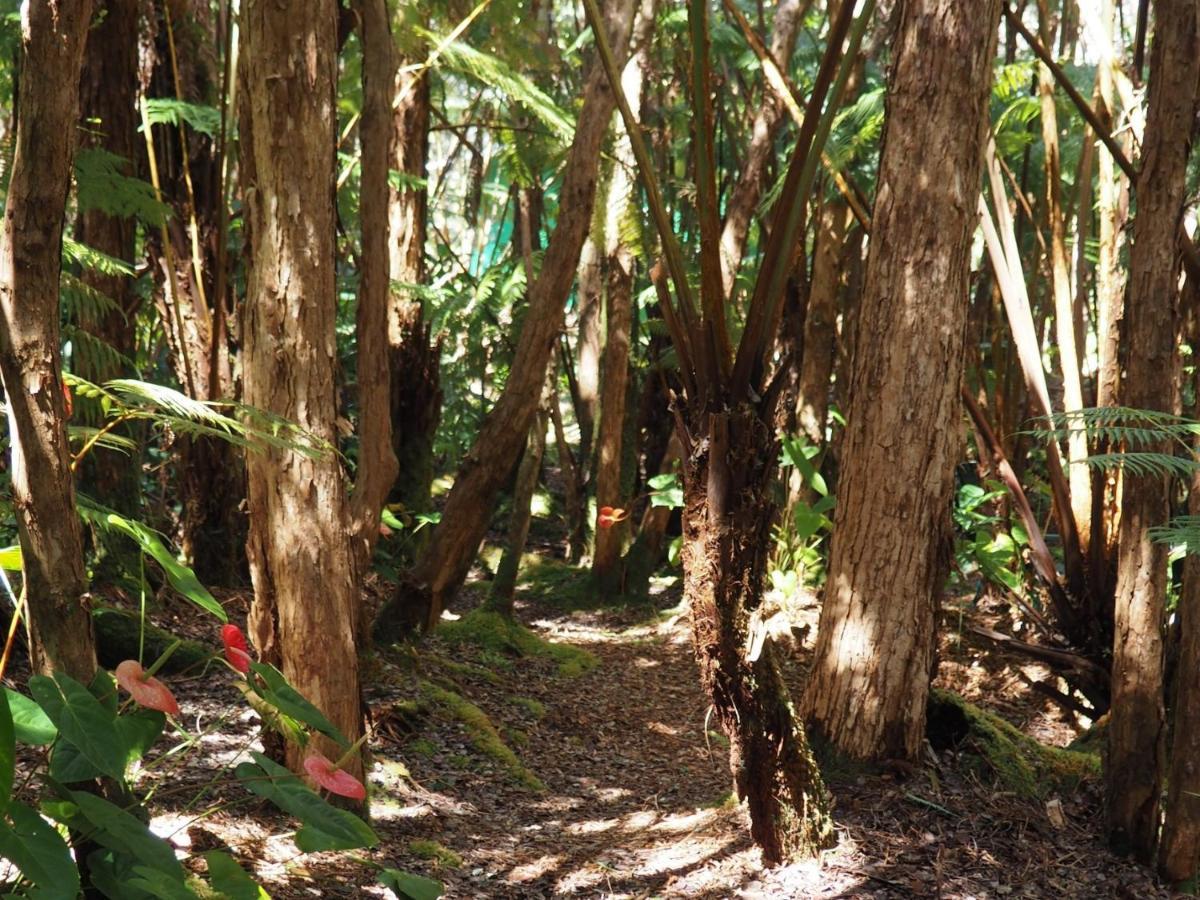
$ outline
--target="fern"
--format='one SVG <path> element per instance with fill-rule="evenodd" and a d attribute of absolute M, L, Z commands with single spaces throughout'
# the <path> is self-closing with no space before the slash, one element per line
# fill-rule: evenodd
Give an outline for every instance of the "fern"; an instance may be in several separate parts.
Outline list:
<path fill-rule="evenodd" d="M 62 243 L 63 261 L 106 276 L 132 276 L 136 273 L 132 264 L 112 256 L 64 235 Z"/>
<path fill-rule="evenodd" d="M 136 366 L 133 361 L 106 341 L 83 328 L 73 325 L 64 325 L 63 330 L 63 338 L 70 342 L 71 356 L 75 368 L 90 373 L 110 373 L 135 370 Z"/>
<path fill-rule="evenodd" d="M 1092 455 L 1083 460 L 1088 466 L 1102 470 L 1115 469 L 1123 469 L 1134 475 L 1144 477 L 1158 475 L 1169 475 L 1185 478 L 1200 470 L 1200 461 L 1187 457 L 1174 456 L 1162 453 L 1136 452 L 1127 451 L 1114 453 Z"/>
<path fill-rule="evenodd" d="M 124 313 L 115 301 L 105 293 L 86 283 L 76 276 L 64 270 L 60 280 L 60 307 L 66 320 L 75 322 L 98 321 L 112 314 L 118 314 L 125 319 Z"/>
<path fill-rule="evenodd" d="M 221 120 L 220 111 L 213 106 L 191 103 L 172 98 L 155 98 L 146 100 L 149 124 L 167 124 L 178 126 L 181 121 L 185 122 L 194 130 L 215 139 L 219 133 Z"/>
<path fill-rule="evenodd" d="M 1080 433 L 1085 434 L 1090 442 L 1128 448 L 1149 447 L 1175 442 L 1190 453 L 1190 442 L 1200 431 L 1200 423 L 1164 412 L 1123 407 L 1095 407 L 1034 419 L 1038 426 L 1032 433 L 1062 442 Z"/>
<path fill-rule="evenodd" d="M 113 217 L 126 218 L 134 217 L 155 228 L 164 223 L 170 214 L 170 207 L 158 200 L 151 185 L 141 179 L 125 174 L 130 164 L 125 158 L 101 149 L 79 149 L 75 157 L 76 197 L 80 211 L 96 210 Z"/>
<path fill-rule="evenodd" d="M 1148 535 L 1153 542 L 1182 546 L 1187 554 L 1192 555 L 1200 554 L 1200 516 L 1185 515 L 1176 517 L 1164 526 L 1156 526 L 1148 529 Z"/>

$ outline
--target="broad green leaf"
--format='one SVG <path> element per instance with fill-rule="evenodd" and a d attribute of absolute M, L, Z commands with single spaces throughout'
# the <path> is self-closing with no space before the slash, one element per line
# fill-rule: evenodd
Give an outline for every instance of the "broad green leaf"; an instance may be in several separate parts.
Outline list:
<path fill-rule="evenodd" d="M 348 750 L 350 743 L 341 731 L 328 720 L 326 716 L 293 687 L 289 683 L 279 670 L 270 664 L 251 662 L 251 670 L 262 679 L 263 685 L 255 688 L 263 699 L 281 712 L 314 728 Z"/>
<path fill-rule="evenodd" d="M 126 766 L 142 757 L 161 735 L 166 720 L 164 714 L 155 710 L 137 709 L 117 717 L 116 726 L 126 750 Z M 50 773 L 52 778 L 65 783 L 75 783 L 92 779 L 104 774 L 88 761 L 72 743 L 60 743 L 54 750 L 51 758 Z"/>
<path fill-rule="evenodd" d="M 51 677 L 37 675 L 30 678 L 29 685 L 31 693 L 49 719 L 58 729 L 60 738 L 74 745 L 86 759 L 102 773 L 119 781 L 123 779 L 126 759 L 126 746 L 117 728 L 115 715 L 101 704 L 83 685 L 61 672 L 57 672 Z"/>
<path fill-rule="evenodd" d="M 87 860 L 89 874 L 92 885 L 102 894 L 112 900 L 158 900 L 159 894 L 146 884 L 146 880 L 136 873 L 136 859 L 106 848 L 100 848 L 89 854 Z"/>
<path fill-rule="evenodd" d="M 0 818 L 0 856 L 12 862 L 25 878 L 34 884 L 38 890 L 32 895 L 44 900 L 75 900 L 80 890 L 79 874 L 69 848 L 54 826 L 47 822 L 35 811 L 19 803 L 13 803 L 8 810 L 8 822 Z"/>
<path fill-rule="evenodd" d="M 15 773 L 15 755 L 16 745 L 13 718 L 8 704 L 7 693 L 2 693 L 0 697 L 0 814 L 7 808 L 10 802 Z"/>
<path fill-rule="evenodd" d="M 13 572 L 18 572 L 22 571 L 22 557 L 19 545 L 14 545 L 0 549 L 0 568 Z"/>
<path fill-rule="evenodd" d="M 282 810 L 297 818 L 302 824 L 295 837 L 295 842 L 302 852 L 373 847 L 378 843 L 378 837 L 364 821 L 351 812 L 331 806 L 288 770 L 259 753 L 252 752 L 254 763 L 243 763 L 237 766 L 235 775 L 249 791 L 269 800 Z"/>
<path fill-rule="evenodd" d="M 270 900 L 270 895 L 227 853 L 216 849 L 205 854 L 210 880 L 212 887 L 230 900 Z"/>
<path fill-rule="evenodd" d="M 222 606 L 200 582 L 191 568 L 180 563 L 165 545 L 158 533 L 140 522 L 126 518 L 110 510 L 90 507 L 82 503 L 79 508 L 81 515 L 102 526 L 114 528 L 132 538 L 142 550 L 159 564 L 173 590 L 222 621 L 227 622 L 228 618 Z"/>
<path fill-rule="evenodd" d="M 391 890 L 402 900 L 437 900 L 443 895 L 444 887 L 440 882 L 400 870 L 385 868 L 380 871 L 379 880 L 384 886 Z"/>
<path fill-rule="evenodd" d="M 79 812 L 91 827 L 88 836 L 97 843 L 118 853 L 132 857 L 147 868 L 163 873 L 182 886 L 184 879 L 184 872 L 171 847 L 167 842 L 153 834 L 145 824 L 126 811 L 95 795 L 80 791 L 70 792 L 71 800 L 79 807 Z"/>

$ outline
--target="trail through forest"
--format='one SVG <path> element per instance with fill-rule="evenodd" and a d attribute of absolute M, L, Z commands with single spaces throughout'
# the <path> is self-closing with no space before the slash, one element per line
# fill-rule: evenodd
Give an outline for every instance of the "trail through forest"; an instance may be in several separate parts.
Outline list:
<path fill-rule="evenodd" d="M 873 770 L 825 766 L 834 801 L 838 845 L 816 861 L 765 871 L 748 833 L 747 813 L 732 798 L 725 740 L 712 728 L 695 674 L 689 621 L 668 578 L 650 606 L 565 610 L 554 594 L 566 581 L 518 590 L 517 616 L 548 644 L 451 624 L 416 650 L 391 650 L 371 663 L 368 698 L 373 723 L 372 814 L 382 844 L 370 853 L 373 861 L 438 878 L 451 898 L 605 897 L 804 898 L 1167 898 L 1145 870 L 1109 853 L 1092 828 L 1101 804 L 1098 778 L 1044 799 L 1020 798 L 980 768 L 971 742 L 928 752 L 922 767 L 898 763 Z M 276 811 L 237 803 L 194 822 L 185 809 L 170 810 L 169 796 L 192 797 L 214 767 L 246 752 L 237 735 L 258 733 L 251 716 L 244 716 L 191 759 L 180 778 L 160 787 L 155 829 L 194 854 L 211 846 L 227 846 L 277 898 L 385 896 L 370 870 L 335 855 L 299 855 Z M 939 684 L 1006 716 L 1043 741 L 1064 743 L 1073 732 L 1022 685 L 1022 673 L 1035 674 L 1029 664 L 971 645 L 962 626 L 996 619 L 969 606 L 947 612 Z M 209 717 L 226 715 L 233 699 L 214 679 L 183 680 L 180 697 Z M 811 649 L 816 610 L 813 606 L 799 614 L 804 644 L 790 659 L 802 665 Z M 468 621 L 486 582 L 475 582 L 450 613 Z M 789 673 L 795 691 L 804 676 L 797 664 Z"/>

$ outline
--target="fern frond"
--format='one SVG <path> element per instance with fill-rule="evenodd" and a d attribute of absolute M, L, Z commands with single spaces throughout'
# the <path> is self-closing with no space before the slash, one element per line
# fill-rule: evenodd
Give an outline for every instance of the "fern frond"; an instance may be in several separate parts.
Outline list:
<path fill-rule="evenodd" d="M 63 338 L 70 342 L 73 367 L 87 372 L 112 374 L 122 371 L 129 371 L 136 368 L 134 362 L 111 344 L 83 328 L 67 324 L 62 329 Z"/>
<path fill-rule="evenodd" d="M 129 438 L 115 433 L 111 431 L 101 434 L 102 429 L 83 425 L 76 425 L 72 424 L 67 427 L 68 439 L 72 446 L 82 446 L 94 440 L 93 446 L 112 450 L 131 455 L 137 450 L 137 443 Z"/>
<path fill-rule="evenodd" d="M 1189 555 L 1200 554 L 1200 516 L 1177 516 L 1164 526 L 1157 526 L 1149 528 L 1147 534 L 1153 542 L 1175 545 L 1182 545 Z"/>
<path fill-rule="evenodd" d="M 141 179 L 125 174 L 130 165 L 124 157 L 98 148 L 86 148 L 78 151 L 75 156 L 76 198 L 80 211 L 97 210 L 110 216 L 122 218 L 136 218 L 149 225 L 156 227 L 164 223 L 170 214 L 171 208 L 157 199 L 152 185 Z"/>
<path fill-rule="evenodd" d="M 1169 475 L 1185 478 L 1200 470 L 1200 462 L 1190 457 L 1173 456 L 1169 454 L 1145 452 L 1122 452 L 1092 455 L 1081 461 L 1093 468 L 1104 470 L 1123 468 L 1131 474 L 1140 477 L 1159 475 Z"/>
<path fill-rule="evenodd" d="M 1113 446 L 1142 447 L 1171 442 L 1188 443 L 1200 430 L 1200 422 L 1173 415 L 1165 412 L 1124 407 L 1094 407 L 1036 418 L 1034 431 L 1025 433 L 1061 441 L 1082 433 L 1092 442 L 1103 441 Z"/>
<path fill-rule="evenodd" d="M 63 271 L 60 280 L 60 304 L 66 319 L 78 323 L 100 320 L 111 314 L 119 314 L 122 318 L 126 318 L 119 306 L 110 296 L 90 285 L 71 273 Z"/>
<path fill-rule="evenodd" d="M 178 126 L 181 121 L 185 122 L 194 130 L 215 139 L 219 133 L 221 120 L 220 111 L 215 107 L 207 105 L 191 103 L 172 98 L 155 98 L 146 100 L 149 124 L 169 124 Z"/>
<path fill-rule="evenodd" d="M 130 263 L 104 253 L 94 248 L 79 242 L 64 234 L 62 242 L 62 254 L 65 262 L 79 266 L 84 269 L 108 276 L 133 276 L 136 272 Z"/>

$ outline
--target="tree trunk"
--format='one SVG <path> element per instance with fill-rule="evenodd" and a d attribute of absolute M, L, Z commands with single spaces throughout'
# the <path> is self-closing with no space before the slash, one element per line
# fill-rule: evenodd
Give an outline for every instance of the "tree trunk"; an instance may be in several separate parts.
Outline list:
<path fill-rule="evenodd" d="M 390 364 L 390 395 L 393 450 L 400 468 L 391 497 L 411 513 L 425 513 L 431 510 L 431 488 L 434 475 L 433 441 L 441 417 L 442 399 L 440 372 L 441 341 L 433 339 L 419 299 L 409 287 L 401 287 L 392 294 L 387 324 Z M 393 115 L 392 168 L 410 180 L 389 192 L 389 214 L 390 280 L 403 286 L 424 284 L 426 277 L 425 251 L 428 213 L 427 164 L 431 97 L 428 72 L 397 73 Z M 427 532 L 423 530 L 407 549 L 414 558 L 423 546 Z"/>
<path fill-rule="evenodd" d="M 136 139 L 138 20 L 138 0 L 103 0 L 104 15 L 92 29 L 86 46 L 80 89 L 80 106 L 86 144 L 127 160 L 126 173 L 133 175 L 137 148 Z M 140 302 L 130 289 L 132 280 L 126 275 L 84 271 L 80 280 L 113 301 L 114 308 L 82 316 L 79 326 L 126 358 L 133 357 L 135 331 L 131 321 Z M 140 490 L 140 457 L 96 447 L 84 458 L 79 475 L 85 491 L 104 504 L 128 515 L 138 511 Z M 86 210 L 79 216 L 75 239 L 110 256 L 133 264 L 136 224 L 134 218 L 111 216 L 99 210 Z M 95 384 L 136 374 L 110 355 L 75 352 L 72 370 Z M 103 414 L 97 405 L 78 399 L 75 413 L 94 427 L 102 427 Z M 120 537 L 121 545 L 129 545 L 127 538 Z M 120 433 L 133 436 L 127 428 Z"/>
<path fill-rule="evenodd" d="M 395 65 L 386 0 L 358 0 L 362 46 L 363 107 L 359 133 L 361 149 L 360 218 L 362 240 L 356 321 L 359 449 L 351 506 L 354 551 L 360 575 L 369 569 L 379 529 L 382 508 L 399 470 L 393 448 L 387 334 L 390 291 L 389 280 L 389 171 L 393 125 L 391 105 Z"/>
<path fill-rule="evenodd" d="M 784 118 L 784 104 L 764 82 L 762 100 L 755 113 L 750 131 L 751 137 L 741 172 L 729 198 L 720 237 L 720 260 L 723 294 L 731 298 L 736 277 L 746 245 L 753 214 L 759 203 L 768 172 L 768 166 L 775 156 L 775 137 Z M 811 0 L 783 0 L 775 7 L 770 46 L 771 56 L 782 71 L 787 71 L 798 31 Z"/>
<path fill-rule="evenodd" d="M 577 291 L 578 317 L 577 363 L 576 368 L 577 397 L 576 418 L 580 430 L 579 461 L 585 481 L 592 464 L 591 460 L 600 391 L 602 340 L 603 274 L 604 241 L 602 231 L 602 210 L 594 212 L 595 218 L 580 254 Z"/>
<path fill-rule="evenodd" d="M 769 637 L 763 643 L 758 612 L 774 511 L 770 496 L 777 450 L 770 417 L 765 421 L 746 403 L 736 412 L 698 410 L 692 417 L 690 437 L 685 439 L 684 487 L 685 495 L 683 560 L 686 598 L 693 618 L 694 646 L 702 683 L 713 704 L 715 718 L 730 743 L 730 764 L 739 798 L 748 801 L 752 835 L 769 866 L 813 854 L 834 842 L 825 790 L 802 727 L 794 717 L 788 691 L 775 662 L 775 649 Z"/>
<path fill-rule="evenodd" d="M 934 640 L 934 605 L 948 569 L 951 537 L 949 515 L 954 470 L 961 444 L 959 386 L 962 377 L 970 263 L 992 65 L 998 28 L 999 1 L 965 5 L 949 0 L 915 0 L 903 6 L 889 84 L 887 120 L 852 379 L 831 558 L 806 709 L 815 727 L 848 756 L 916 758 L 921 746 Z M 879 490 L 880 473 L 887 473 L 888 491 Z"/>
<path fill-rule="evenodd" d="M 1177 238 L 1184 207 L 1186 170 L 1200 68 L 1200 46 L 1196 0 L 1162 0 L 1155 6 L 1156 24 L 1151 63 L 1147 124 L 1137 191 L 1137 210 L 1130 261 L 1130 299 L 1125 315 L 1127 360 L 1122 402 L 1127 407 L 1175 412 L 1178 398 L 1176 345 L 1179 265 Z M 1112 703 L 1106 771 L 1106 804 L 1111 843 L 1145 863 L 1153 862 L 1159 823 L 1165 727 L 1163 704 L 1163 640 L 1168 546 L 1150 541 L 1146 529 L 1166 523 L 1169 512 L 1168 478 L 1163 475 L 1140 477 L 1126 470 L 1123 480 L 1118 546 L 1112 673 Z M 1170 454 L 1170 446 L 1138 448 Z"/>
<path fill-rule="evenodd" d="M 606 249 L 606 337 L 603 354 L 601 404 L 596 466 L 596 507 L 628 508 L 632 502 L 622 495 L 623 448 L 633 315 L 634 250 L 623 237 L 625 221 L 637 197 L 636 164 L 630 142 L 622 127 L 615 151 L 616 163 L 609 186 L 605 225 Z M 640 115 L 642 89 L 649 63 L 649 51 L 655 23 L 655 0 L 641 0 L 630 41 L 635 49 L 622 72 L 622 88 L 635 118 Z M 602 592 L 620 591 L 622 549 L 630 529 L 626 520 L 607 527 L 596 527 L 592 572 Z"/>
<path fill-rule="evenodd" d="M 592 212 L 602 143 L 616 102 L 599 64 L 590 72 L 574 138 L 565 167 L 560 194 L 560 214 L 537 280 L 530 286 L 528 308 L 505 389 L 485 421 L 474 444 L 463 459 L 440 521 L 419 561 L 400 586 L 395 598 L 382 609 L 377 624 L 377 636 L 387 641 L 412 624 L 431 629 L 439 620 L 446 600 L 456 592 L 467 575 L 488 525 L 497 493 L 520 455 L 526 433 L 538 408 L 545 371 L 563 321 L 564 309 Z M 607 23 L 612 43 L 625 56 L 631 25 L 633 0 L 616 0 L 608 6 Z"/>
<path fill-rule="evenodd" d="M 86 602 L 87 585 L 66 430 L 64 391 L 61 378 L 59 288 L 64 211 L 71 179 L 84 45 L 92 8 L 91 0 L 61 0 L 57 4 L 31 3 L 22 7 L 22 67 L 17 103 L 18 124 L 0 248 L 0 371 L 6 396 L 12 456 L 12 490 L 22 556 L 33 670 L 42 672 L 61 671 L 87 683 L 96 669 L 92 624 Z"/>
<path fill-rule="evenodd" d="M 328 0 L 285 6 L 266 0 L 248 0 L 242 14 L 244 102 L 242 160 L 250 253 L 244 333 L 244 373 L 246 402 L 291 421 L 331 446 L 337 442 L 335 396 L 335 260 L 334 177 L 337 2 Z M 286 678 L 353 741 L 361 734 L 360 688 L 353 626 L 359 591 L 348 530 L 351 524 L 339 456 L 327 450 L 318 457 L 275 448 L 248 454 L 250 535 L 247 549 L 255 593 L 249 620 L 254 641 L 264 661 L 279 663 Z M 322 738 L 316 742 L 331 759 L 342 755 Z M 296 768 L 301 761 L 299 748 L 289 748 L 288 763 Z M 361 761 L 354 760 L 345 768 L 361 778 Z"/>

